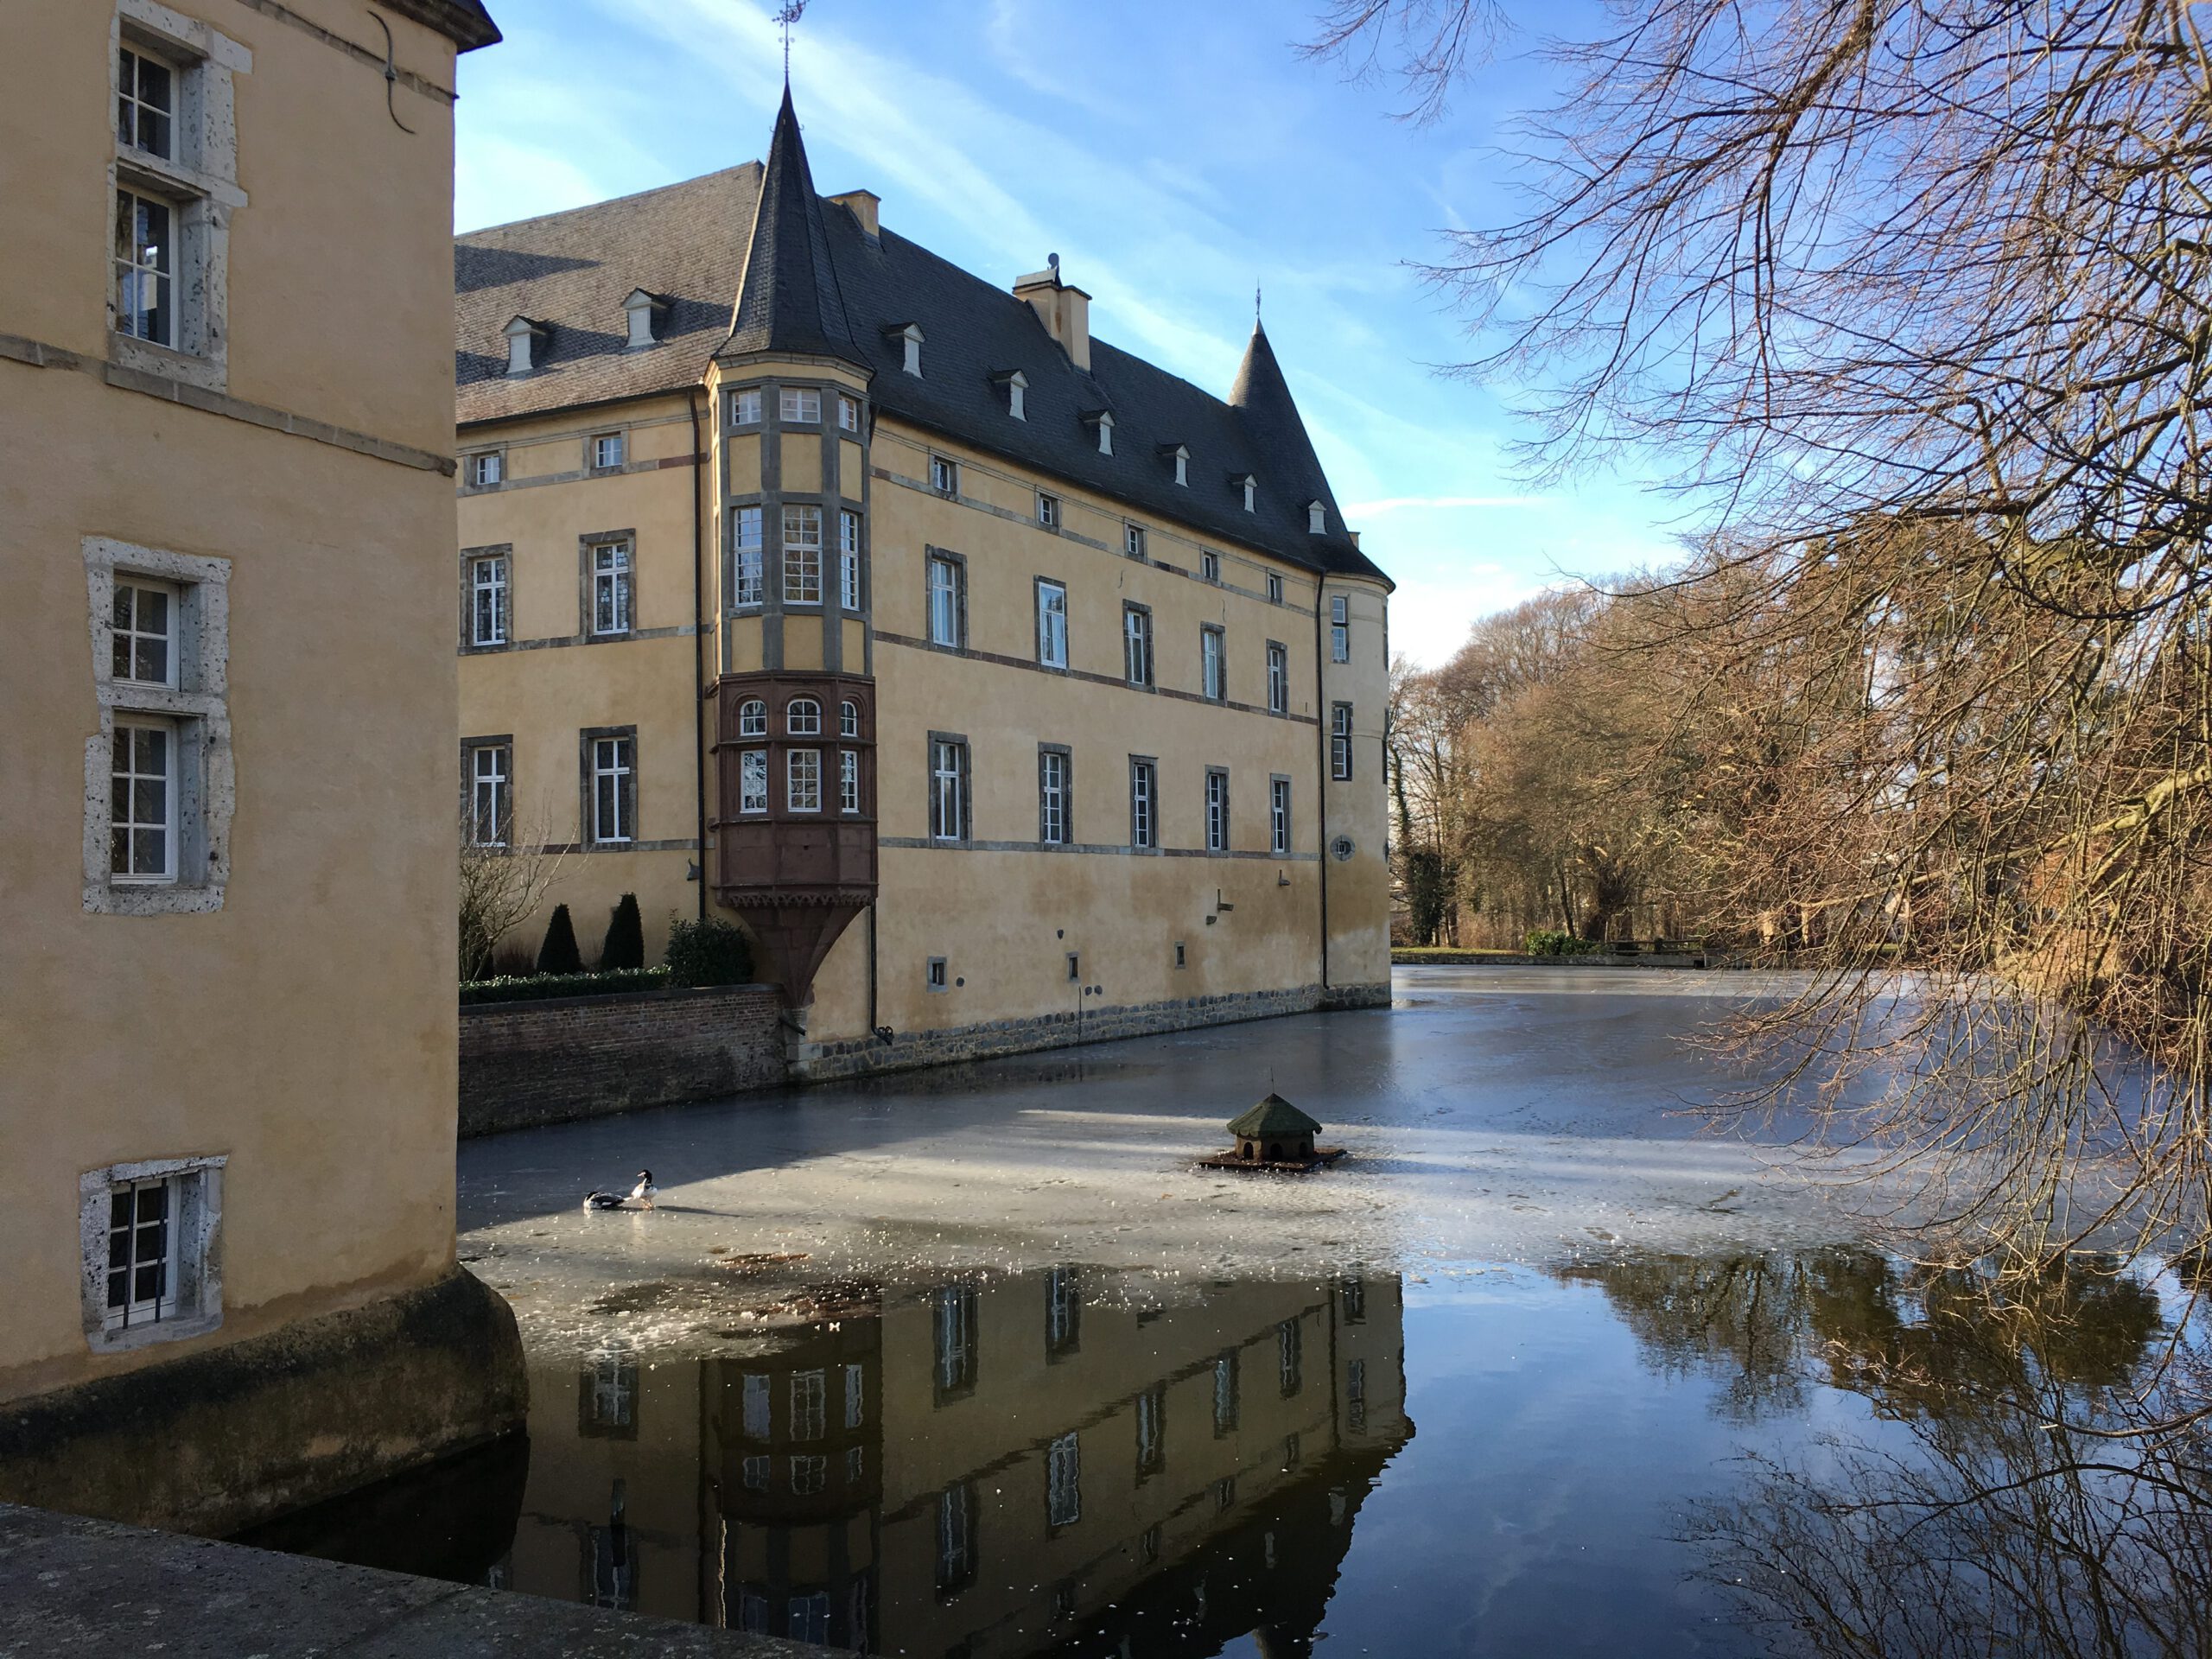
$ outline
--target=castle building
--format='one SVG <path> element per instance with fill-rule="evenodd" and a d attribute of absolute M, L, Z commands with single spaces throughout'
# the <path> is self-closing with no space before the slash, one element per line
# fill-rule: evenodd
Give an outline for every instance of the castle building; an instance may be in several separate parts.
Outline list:
<path fill-rule="evenodd" d="M 0 1243 L 9 1294 L 0 1331 L 0 1497 L 184 1528 L 223 1531 L 504 1429 L 520 1414 L 521 1363 L 511 1314 L 454 1262 L 455 1040 L 451 762 L 424 742 L 455 725 L 444 588 L 454 532 L 451 386 L 444 367 L 457 54 L 499 38 L 477 0 L 12 0 L 1 58 L 0 537 L 10 586 L 0 619 L 10 804 L 1 814 Z"/>
<path fill-rule="evenodd" d="M 1090 296 L 1052 267 L 999 289 L 896 234 L 868 191 L 817 196 L 787 89 L 766 159 L 624 199 L 462 236 L 455 247 L 461 545 L 454 574 L 461 707 L 461 786 L 474 836 L 566 849 L 553 892 L 585 925 L 634 891 L 655 947 L 673 918 L 739 918 L 792 1013 L 801 1076 L 1388 997 L 1382 744 L 1389 582 L 1344 524 L 1268 339 L 1257 326 L 1225 402 L 1090 334 Z"/>

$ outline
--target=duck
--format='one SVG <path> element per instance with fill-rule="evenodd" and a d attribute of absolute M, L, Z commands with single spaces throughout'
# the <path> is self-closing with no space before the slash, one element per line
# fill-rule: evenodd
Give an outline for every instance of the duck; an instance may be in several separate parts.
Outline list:
<path fill-rule="evenodd" d="M 620 1207 L 624 1201 L 620 1195 L 602 1191 L 595 1187 L 588 1192 L 583 1202 L 583 1208 L 588 1211 L 613 1210 Z"/>
<path fill-rule="evenodd" d="M 655 1207 L 654 1201 L 658 1190 L 650 1170 L 642 1170 L 639 1172 L 637 1183 L 628 1196 L 648 1210 Z"/>

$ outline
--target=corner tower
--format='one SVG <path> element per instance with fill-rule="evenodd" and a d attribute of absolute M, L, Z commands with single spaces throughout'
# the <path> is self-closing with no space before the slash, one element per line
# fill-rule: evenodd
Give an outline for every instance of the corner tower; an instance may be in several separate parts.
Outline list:
<path fill-rule="evenodd" d="M 730 333 L 709 365 L 720 556 L 714 606 L 713 757 L 711 882 L 715 898 L 748 923 L 793 1011 L 809 1004 L 817 969 L 847 925 L 876 897 L 875 686 L 870 626 L 868 461 L 871 375 L 842 301 L 788 86 L 763 173 Z"/>

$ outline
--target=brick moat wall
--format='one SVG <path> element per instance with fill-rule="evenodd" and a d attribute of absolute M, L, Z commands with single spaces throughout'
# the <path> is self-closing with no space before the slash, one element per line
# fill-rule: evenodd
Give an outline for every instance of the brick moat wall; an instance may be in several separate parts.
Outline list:
<path fill-rule="evenodd" d="M 772 986 L 744 986 L 463 1007 L 460 1022 L 460 1134 L 464 1136 L 720 1096 L 787 1081 L 778 995 Z"/>

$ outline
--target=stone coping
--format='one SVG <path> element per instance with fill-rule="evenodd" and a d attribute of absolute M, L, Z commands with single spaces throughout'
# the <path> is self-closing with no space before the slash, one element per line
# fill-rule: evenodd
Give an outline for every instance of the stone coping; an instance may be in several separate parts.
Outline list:
<path fill-rule="evenodd" d="M 619 1612 L 16 1506 L 0 1505 L 0 1654 L 67 1659 L 110 1659 L 118 1653 L 160 1651 L 165 1659 L 305 1659 L 310 1655 L 335 1659 L 604 1659 L 612 1656 L 683 1659 L 824 1659 L 830 1649 Z"/>

